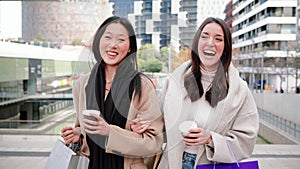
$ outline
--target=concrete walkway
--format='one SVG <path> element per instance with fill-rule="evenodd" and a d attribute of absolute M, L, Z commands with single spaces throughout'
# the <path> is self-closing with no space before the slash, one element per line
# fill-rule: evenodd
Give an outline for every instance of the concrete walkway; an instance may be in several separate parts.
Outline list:
<path fill-rule="evenodd" d="M 43 169 L 46 162 L 54 144 L 59 136 L 51 135 L 0 135 L 0 168 L 3 169 Z"/>
<path fill-rule="evenodd" d="M 43 169 L 45 164 L 52 149 L 56 141 L 59 136 L 57 135 L 0 135 L 0 169 Z M 256 159 L 259 161 L 260 169 L 299 169 L 300 159 L 300 145 L 285 145 L 263 144 L 256 144 L 253 155 L 249 160 Z"/>

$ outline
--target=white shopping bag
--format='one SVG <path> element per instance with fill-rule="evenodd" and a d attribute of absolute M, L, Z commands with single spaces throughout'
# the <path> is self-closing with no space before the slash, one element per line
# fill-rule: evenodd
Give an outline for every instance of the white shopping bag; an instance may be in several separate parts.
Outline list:
<path fill-rule="evenodd" d="M 71 149 L 64 144 L 62 140 L 58 139 L 55 144 L 54 147 L 51 152 L 44 169 L 87 169 L 88 167 L 88 163 L 89 161 L 87 157 L 78 155 Z"/>

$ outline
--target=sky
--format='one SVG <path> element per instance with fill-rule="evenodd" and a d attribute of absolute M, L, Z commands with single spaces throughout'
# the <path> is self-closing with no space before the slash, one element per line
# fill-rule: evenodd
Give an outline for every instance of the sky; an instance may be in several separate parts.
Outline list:
<path fill-rule="evenodd" d="M 0 39 L 6 38 L 4 39 L 11 38 L 18 38 L 22 36 L 22 16 L 21 1 L 0 1 Z"/>

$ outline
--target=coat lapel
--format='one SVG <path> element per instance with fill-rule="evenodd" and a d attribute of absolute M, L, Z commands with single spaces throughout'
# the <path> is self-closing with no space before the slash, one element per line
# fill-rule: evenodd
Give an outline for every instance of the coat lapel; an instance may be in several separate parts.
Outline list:
<path fill-rule="evenodd" d="M 182 159 L 182 155 L 184 148 L 184 143 L 180 140 L 182 140 L 182 136 L 179 130 L 179 125 L 182 121 L 193 118 L 189 117 L 191 109 L 192 108 L 190 99 L 186 99 L 187 93 L 183 84 L 183 76 L 186 72 L 185 70 L 189 64 L 183 65 L 176 71 L 169 75 L 168 84 L 168 89 L 165 94 L 165 99 L 166 103 L 164 106 L 164 112 L 169 112 L 165 114 L 164 113 L 167 138 L 168 143 L 165 151 L 168 155 L 169 168 L 181 168 Z"/>

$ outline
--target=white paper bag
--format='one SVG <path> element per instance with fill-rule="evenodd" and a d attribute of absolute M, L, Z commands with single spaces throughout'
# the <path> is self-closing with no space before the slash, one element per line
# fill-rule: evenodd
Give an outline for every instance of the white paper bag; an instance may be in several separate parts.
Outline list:
<path fill-rule="evenodd" d="M 69 169 L 88 169 L 89 159 L 87 157 L 78 155 L 73 155 L 71 158 L 68 168 Z"/>
<path fill-rule="evenodd" d="M 77 154 L 74 152 L 68 147 L 59 139 L 58 139 L 55 144 L 54 147 L 51 152 L 44 169 L 68 169 L 69 164 L 72 156 Z"/>

